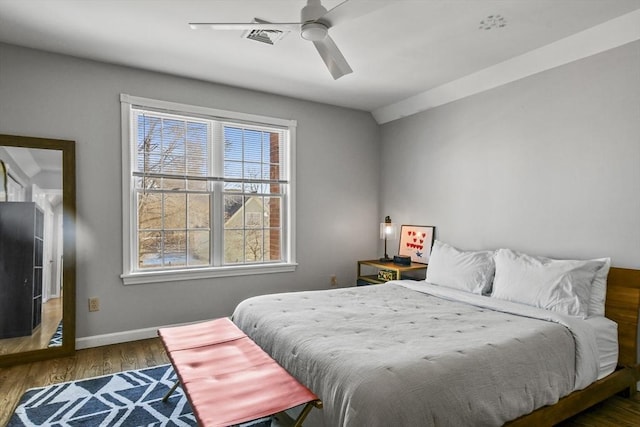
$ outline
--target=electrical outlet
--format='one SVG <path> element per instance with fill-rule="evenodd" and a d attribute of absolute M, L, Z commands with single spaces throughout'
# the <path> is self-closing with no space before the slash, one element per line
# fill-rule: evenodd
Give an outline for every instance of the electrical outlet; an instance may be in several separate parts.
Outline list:
<path fill-rule="evenodd" d="M 334 274 L 330 276 L 330 286 L 334 288 L 338 286 L 337 278 L 338 277 Z"/>
<path fill-rule="evenodd" d="M 89 298 L 88 303 L 89 307 L 89 311 L 92 312 L 99 311 L 100 309 L 99 298 L 95 297 L 91 298 Z"/>

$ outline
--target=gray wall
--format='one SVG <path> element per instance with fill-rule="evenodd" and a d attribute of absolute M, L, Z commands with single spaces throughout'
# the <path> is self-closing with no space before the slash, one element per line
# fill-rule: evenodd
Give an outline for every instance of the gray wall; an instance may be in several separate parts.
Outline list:
<path fill-rule="evenodd" d="M 610 256 L 614 266 L 640 268 L 640 41 L 630 44 L 464 99 L 381 126 L 382 211 L 401 223 L 437 226 L 437 238 L 466 249 L 509 247 L 531 253 L 557 257 L 589 257 Z"/>
<path fill-rule="evenodd" d="M 380 255 L 377 228 L 381 216 L 390 214 L 397 223 L 437 226 L 437 237 L 466 249 L 508 247 L 539 254 L 561 257 L 611 256 L 616 266 L 640 268 L 640 44 L 636 42 L 490 91 L 378 127 L 368 114 L 351 110 L 0 44 L 0 133 L 76 140 L 78 217 L 77 326 L 79 338 L 229 315 L 236 303 L 251 295 L 284 291 L 328 288 L 330 275 L 336 273 L 342 287 L 355 282 L 355 260 Z M 118 277 L 122 273 L 120 93 L 297 120 L 297 242 L 299 267 L 295 273 L 125 286 Z M 101 298 L 101 311 L 88 313 L 87 297 Z M 389 254 L 394 254 L 398 242 L 391 242 Z"/>
<path fill-rule="evenodd" d="M 77 337 L 85 337 L 230 315 L 237 302 L 249 296 L 274 292 L 328 288 L 331 274 L 337 274 L 339 285 L 346 286 L 355 283 L 356 259 L 376 255 L 378 217 L 379 139 L 378 126 L 367 113 L 176 77 L 0 44 L 0 133 L 76 140 L 77 163 L 78 254 L 77 259 Z M 299 266 L 296 272 L 168 283 L 124 286 L 119 277 L 122 272 L 122 230 L 120 93 L 209 107 L 297 120 L 297 255 Z M 100 312 L 88 313 L 88 297 L 100 297 Z"/>

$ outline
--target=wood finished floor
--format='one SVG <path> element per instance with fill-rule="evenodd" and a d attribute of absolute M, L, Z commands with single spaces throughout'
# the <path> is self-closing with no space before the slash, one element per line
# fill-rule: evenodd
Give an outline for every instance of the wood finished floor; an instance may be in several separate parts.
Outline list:
<path fill-rule="evenodd" d="M 0 426 L 6 425 L 21 396 L 27 389 L 62 382 L 98 376 L 127 370 L 145 368 L 170 363 L 158 338 L 87 349 L 77 351 L 74 356 L 27 364 L 6 368 L 0 368 Z M 640 425 L 640 392 L 632 399 L 615 396 L 560 424 L 561 427 L 628 427 Z"/>

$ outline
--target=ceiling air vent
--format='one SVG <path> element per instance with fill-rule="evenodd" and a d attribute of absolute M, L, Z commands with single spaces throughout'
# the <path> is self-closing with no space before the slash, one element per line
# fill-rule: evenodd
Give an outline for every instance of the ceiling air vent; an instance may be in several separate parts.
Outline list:
<path fill-rule="evenodd" d="M 504 28 L 507 23 L 506 19 L 502 16 L 498 14 L 493 14 L 495 15 L 490 15 L 480 22 L 479 29 L 484 30 L 489 30 L 497 28 Z"/>
<path fill-rule="evenodd" d="M 256 41 L 268 44 L 273 45 L 285 36 L 287 32 L 279 30 L 267 30 L 261 29 L 257 30 L 256 29 L 252 30 L 248 30 L 243 33 L 242 37 L 247 39 Z M 255 23 L 269 23 L 269 22 L 257 18 L 253 18 Z"/>

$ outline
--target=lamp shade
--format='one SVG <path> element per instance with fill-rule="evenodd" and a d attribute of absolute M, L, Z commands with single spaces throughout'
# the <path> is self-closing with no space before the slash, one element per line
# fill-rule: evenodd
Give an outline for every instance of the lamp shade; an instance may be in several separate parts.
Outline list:
<path fill-rule="evenodd" d="M 387 239 L 385 240 L 391 239 L 389 240 L 397 239 L 398 235 L 398 229 L 397 224 L 391 222 L 390 219 L 389 217 L 385 217 L 385 222 L 380 223 L 380 239 Z M 387 223 L 386 219 L 389 219 Z"/>

